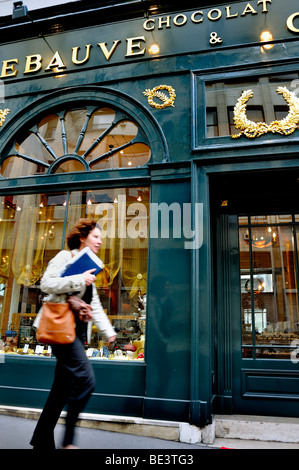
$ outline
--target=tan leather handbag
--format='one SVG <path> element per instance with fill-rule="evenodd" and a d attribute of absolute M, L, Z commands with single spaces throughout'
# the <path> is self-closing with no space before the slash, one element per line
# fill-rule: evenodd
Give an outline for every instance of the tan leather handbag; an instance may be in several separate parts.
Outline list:
<path fill-rule="evenodd" d="M 46 344 L 66 344 L 73 343 L 76 337 L 75 324 L 75 319 L 74 314 L 70 307 L 69 303 L 62 303 L 44 302 L 39 325 L 36 334 L 36 339 L 40 342 Z"/>

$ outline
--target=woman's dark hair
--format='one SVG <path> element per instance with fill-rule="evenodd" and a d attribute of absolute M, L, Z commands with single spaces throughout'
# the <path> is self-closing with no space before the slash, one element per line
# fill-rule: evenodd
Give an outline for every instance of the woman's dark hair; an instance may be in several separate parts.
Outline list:
<path fill-rule="evenodd" d="M 69 232 L 66 238 L 68 246 L 70 250 L 77 249 L 80 247 L 81 243 L 80 239 L 83 238 L 87 238 L 87 237 L 92 230 L 96 227 L 100 228 L 95 220 L 87 218 L 81 218 L 83 219 L 79 219 Z"/>

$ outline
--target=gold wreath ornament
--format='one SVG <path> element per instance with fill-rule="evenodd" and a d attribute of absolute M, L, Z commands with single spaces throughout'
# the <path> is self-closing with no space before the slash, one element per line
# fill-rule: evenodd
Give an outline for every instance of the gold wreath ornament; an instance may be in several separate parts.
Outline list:
<path fill-rule="evenodd" d="M 244 135 L 249 138 L 255 138 L 268 133 L 278 133 L 282 135 L 292 135 L 298 127 L 299 121 L 299 100 L 294 93 L 289 91 L 286 87 L 279 87 L 276 92 L 282 95 L 289 106 L 289 112 L 286 118 L 280 121 L 276 120 L 269 124 L 262 122 L 254 122 L 248 119 L 246 113 L 247 104 L 249 100 L 254 95 L 252 90 L 245 90 L 239 99 L 234 109 L 234 124 L 237 129 L 241 129 L 240 133 L 236 135 L 232 135 L 232 138 L 238 138 Z"/>
<path fill-rule="evenodd" d="M 142 93 L 148 97 L 148 103 L 153 107 L 157 109 L 163 109 L 170 106 L 174 107 L 174 103 L 176 96 L 176 94 L 174 88 L 170 86 L 164 85 L 160 85 L 150 90 L 151 89 L 146 89 L 146 91 Z M 158 98 L 162 103 L 158 103 L 154 101 L 154 98 Z M 161 91 L 162 90 L 167 90 L 169 94 L 169 96 Z"/>
<path fill-rule="evenodd" d="M 10 110 L 10 109 L 7 108 L 3 110 L 1 108 L 0 111 L 0 127 L 4 124 L 7 114 L 9 114 Z"/>

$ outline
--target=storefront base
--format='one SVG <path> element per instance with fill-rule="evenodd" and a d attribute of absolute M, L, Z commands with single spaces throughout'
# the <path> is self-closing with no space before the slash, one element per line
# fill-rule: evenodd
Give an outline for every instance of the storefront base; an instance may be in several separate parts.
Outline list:
<path fill-rule="evenodd" d="M 89 413 L 82 413 L 78 422 L 78 426 L 88 428 L 105 431 L 149 437 L 163 440 L 180 442 L 188 444 L 203 445 L 215 448 L 221 448 L 225 447 L 246 449 L 247 448 L 258 449 L 283 448 L 288 449 L 299 448 L 299 418 L 291 418 L 235 415 L 215 415 L 212 424 L 201 429 L 188 423 L 147 419 L 132 417 L 104 415 Z M 41 411 L 40 409 L 8 406 L 0 406 L 0 414 L 15 417 L 37 420 Z M 62 412 L 59 422 L 63 424 L 65 412 Z"/>

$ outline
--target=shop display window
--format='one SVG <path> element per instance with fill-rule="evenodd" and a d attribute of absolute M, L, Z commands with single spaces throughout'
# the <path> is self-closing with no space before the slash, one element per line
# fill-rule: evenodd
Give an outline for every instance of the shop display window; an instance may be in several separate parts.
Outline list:
<path fill-rule="evenodd" d="M 35 356 L 46 357 L 51 356 L 51 347 L 39 344 L 36 339 L 33 323 L 45 297 L 40 288 L 40 281 L 49 261 L 62 249 L 66 249 L 65 236 L 69 228 L 81 217 L 90 217 L 97 220 L 102 230 L 103 241 L 98 254 L 104 264 L 104 268 L 97 277 L 96 285 L 103 307 L 117 333 L 117 340 L 110 350 L 98 330 L 93 326 L 91 342 L 85 345 L 87 357 L 98 360 L 144 361 L 146 317 L 149 201 L 150 192 L 148 187 L 136 187 L 101 190 L 88 190 L 43 194 L 4 196 L 0 198 L 0 354 Z"/>
<path fill-rule="evenodd" d="M 292 214 L 281 214 L 239 218 L 239 237 L 240 259 L 242 343 L 243 358 L 252 359 L 291 359 L 293 352 L 297 350 L 299 342 L 298 265 L 298 252 L 299 232 L 298 215 Z"/>

